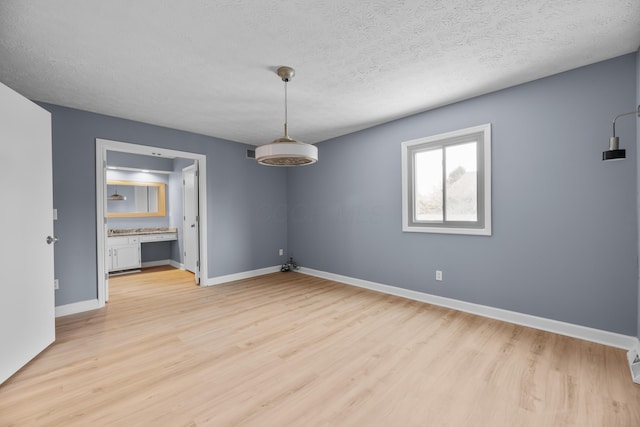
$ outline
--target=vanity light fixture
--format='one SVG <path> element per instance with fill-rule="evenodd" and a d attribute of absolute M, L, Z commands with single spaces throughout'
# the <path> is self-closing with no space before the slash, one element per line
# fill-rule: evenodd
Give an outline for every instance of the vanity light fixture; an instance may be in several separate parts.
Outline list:
<path fill-rule="evenodd" d="M 126 196 L 125 196 L 118 194 L 117 185 L 115 188 L 115 192 L 111 195 L 108 196 L 107 199 L 113 201 L 122 201 L 126 200 Z"/>
<path fill-rule="evenodd" d="M 289 137 L 288 133 L 287 100 L 287 83 L 292 79 L 295 74 L 295 70 L 291 67 L 283 66 L 277 69 L 277 73 L 284 83 L 285 95 L 285 113 L 284 136 L 274 140 L 271 143 L 257 147 L 255 151 L 255 157 L 257 162 L 263 165 L 276 166 L 299 166 L 313 164 L 318 160 L 318 151 L 316 146 L 309 144 L 297 141 Z"/>
<path fill-rule="evenodd" d="M 613 136 L 610 138 L 609 149 L 602 153 L 602 159 L 603 161 L 624 159 L 626 156 L 626 149 L 619 149 L 619 137 L 616 136 L 615 131 L 616 120 L 621 117 L 634 114 L 640 117 L 640 105 L 638 105 L 637 110 L 631 112 L 625 113 L 620 114 L 614 118 L 613 123 Z"/>

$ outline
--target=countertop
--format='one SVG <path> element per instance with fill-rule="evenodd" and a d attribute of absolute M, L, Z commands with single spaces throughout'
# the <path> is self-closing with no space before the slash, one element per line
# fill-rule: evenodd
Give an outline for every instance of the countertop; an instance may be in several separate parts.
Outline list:
<path fill-rule="evenodd" d="M 176 233 L 178 228 L 174 227 L 147 227 L 143 228 L 116 229 L 108 230 L 108 237 L 117 236 L 139 235 L 150 234 Z"/>

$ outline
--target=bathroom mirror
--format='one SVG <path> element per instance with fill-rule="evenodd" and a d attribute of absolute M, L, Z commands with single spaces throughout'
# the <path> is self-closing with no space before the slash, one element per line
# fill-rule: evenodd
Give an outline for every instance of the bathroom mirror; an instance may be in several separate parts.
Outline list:
<path fill-rule="evenodd" d="M 159 182 L 143 182 L 123 180 L 107 180 L 107 217 L 160 217 L 166 215 L 166 196 L 165 183 Z"/>

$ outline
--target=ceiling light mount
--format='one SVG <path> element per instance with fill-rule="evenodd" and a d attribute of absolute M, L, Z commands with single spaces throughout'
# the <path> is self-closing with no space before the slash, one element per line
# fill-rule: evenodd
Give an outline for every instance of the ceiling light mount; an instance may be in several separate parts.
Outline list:
<path fill-rule="evenodd" d="M 283 82 L 289 82 L 295 75 L 295 70 L 292 68 L 287 66 L 283 66 L 278 68 L 276 72 L 278 76 L 280 76 Z"/>
<path fill-rule="evenodd" d="M 285 112 L 284 135 L 283 137 L 275 139 L 271 143 L 257 147 L 255 151 L 256 161 L 261 164 L 271 166 L 301 166 L 315 163 L 318 159 L 317 148 L 313 145 L 297 141 L 288 135 L 288 114 L 287 91 L 287 84 L 295 76 L 295 70 L 287 66 L 282 66 L 277 69 L 277 75 L 281 78 L 284 83 L 285 101 Z"/>
<path fill-rule="evenodd" d="M 626 158 L 626 149 L 619 149 L 619 137 L 616 136 L 615 129 L 617 119 L 624 116 L 631 115 L 636 115 L 640 118 L 640 105 L 638 105 L 637 110 L 626 113 L 619 114 L 614 118 L 612 126 L 613 133 L 611 138 L 610 136 L 609 149 L 602 153 L 602 161 L 614 160 L 618 160 Z"/>

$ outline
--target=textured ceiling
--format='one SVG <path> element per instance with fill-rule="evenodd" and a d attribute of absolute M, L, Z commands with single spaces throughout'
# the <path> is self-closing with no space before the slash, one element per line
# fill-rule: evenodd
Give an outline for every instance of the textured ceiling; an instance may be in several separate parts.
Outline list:
<path fill-rule="evenodd" d="M 283 84 L 274 71 L 280 64 L 295 67 L 296 76 L 289 85 L 289 128 L 292 138 L 313 143 L 454 102 L 638 50 L 640 43 L 640 0 L 533 0 L 525 1 L 503 0 L 188 0 L 0 0 L 0 81 L 32 99 L 258 145 L 282 135 L 284 94 Z"/>

